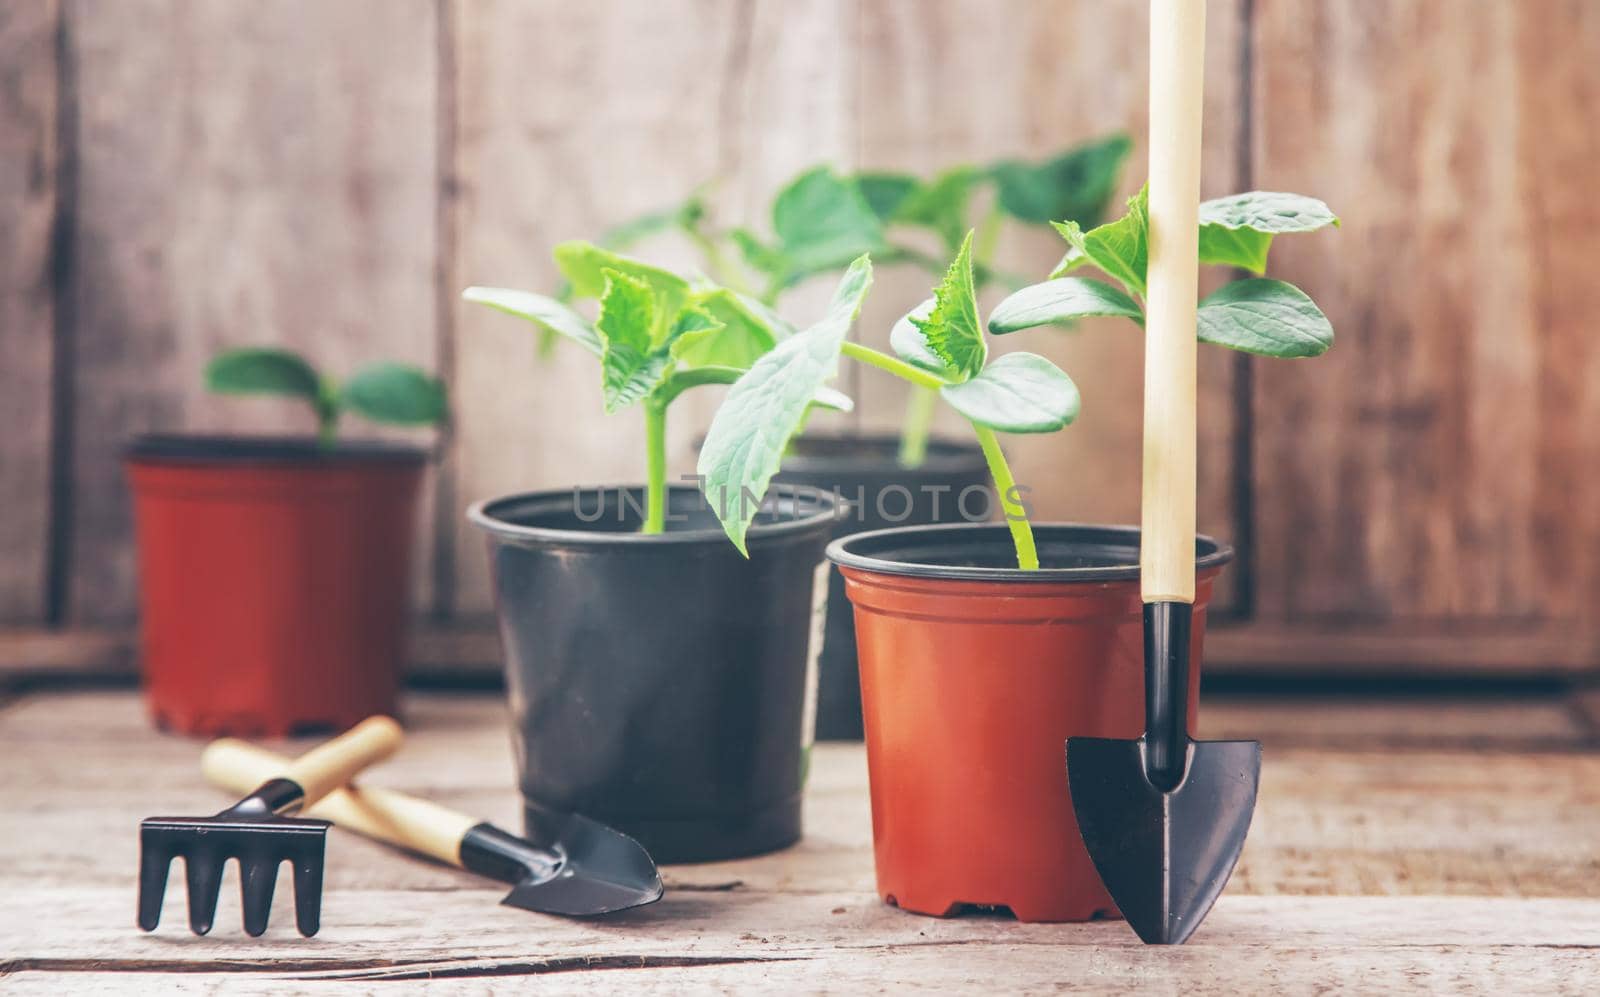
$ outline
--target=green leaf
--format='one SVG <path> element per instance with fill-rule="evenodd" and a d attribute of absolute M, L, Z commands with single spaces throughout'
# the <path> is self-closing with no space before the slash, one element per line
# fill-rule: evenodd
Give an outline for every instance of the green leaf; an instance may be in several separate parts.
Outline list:
<path fill-rule="evenodd" d="M 1057 276 L 1085 264 L 1092 264 L 1124 285 L 1130 294 L 1144 295 L 1148 255 L 1148 225 L 1147 192 L 1147 187 L 1127 201 L 1128 210 L 1121 218 L 1084 232 L 1076 222 L 1054 223 L 1057 230 L 1073 248 L 1052 276 Z"/>
<path fill-rule="evenodd" d="M 1273 357 L 1292 358 L 1317 356 L 1327 351 L 1333 343 L 1333 330 L 1327 317 L 1303 291 L 1286 282 L 1263 278 L 1251 278 L 1230 283 L 1203 300 L 1197 311 L 1198 338 L 1203 341 L 1250 353 Z"/>
<path fill-rule="evenodd" d="M 792 437 L 802 428 L 809 408 L 837 371 L 840 351 L 872 280 L 870 259 L 862 255 L 852 263 L 839 284 L 826 316 L 816 324 L 780 343 L 758 361 L 731 389 L 715 415 L 697 461 L 703 490 L 730 539 L 741 552 L 748 554 L 745 536 Z"/>
<path fill-rule="evenodd" d="M 971 256 L 972 235 L 969 231 L 944 278 L 935 290 L 935 306 L 925 320 L 911 319 L 922 332 L 929 349 L 962 378 L 974 376 L 981 370 L 987 357 L 987 350 L 978 313 Z"/>
<path fill-rule="evenodd" d="M 1069 247 L 1061 259 L 1048 275 L 1048 279 L 1056 279 L 1066 275 L 1081 265 L 1085 265 L 1090 261 L 1077 246 L 1074 240 L 1081 237 L 1081 231 L 1076 228 L 1075 223 L 1052 223 L 1052 225 L 1062 237 L 1070 243 Z"/>
<path fill-rule="evenodd" d="M 514 289 L 474 286 L 466 289 L 462 296 L 465 301 L 482 304 L 495 309 L 533 322 L 542 330 L 570 339 L 597 356 L 601 353 L 600 341 L 591 325 L 579 314 L 553 298 Z"/>
<path fill-rule="evenodd" d="M 596 240 L 596 244 L 608 249 L 621 250 L 652 236 L 679 228 L 679 212 L 675 209 L 636 216 L 603 231 Z"/>
<path fill-rule="evenodd" d="M 750 267 L 774 280 L 782 280 L 793 268 L 791 262 L 778 248 L 768 245 L 746 228 L 733 228 L 728 233 L 744 260 Z"/>
<path fill-rule="evenodd" d="M 656 404 L 666 405 L 684 391 L 697 386 L 734 384 L 745 374 L 746 370 L 714 365 L 674 370 L 651 397 Z M 818 388 L 811 401 L 811 405 L 849 413 L 854 407 L 853 399 L 841 392 L 828 387 Z"/>
<path fill-rule="evenodd" d="M 901 204 L 921 183 L 917 178 L 908 174 L 888 172 L 864 172 L 856 174 L 855 181 L 871 209 L 880 222 L 887 222 L 892 219 Z"/>
<path fill-rule="evenodd" d="M 1338 227 L 1340 220 L 1321 199 L 1292 193 L 1264 191 L 1251 191 L 1202 202 L 1200 207 L 1201 224 L 1215 224 L 1231 228 L 1247 228 L 1255 231 L 1276 234 L 1314 231 L 1331 225 Z"/>
<path fill-rule="evenodd" d="M 656 324 L 656 302 L 648 283 L 619 272 L 607 270 L 604 276 L 600 313 L 595 327 L 603 347 L 601 357 L 604 408 L 607 413 L 614 413 L 644 398 L 661 382 L 670 358 L 668 349 L 657 349 L 652 332 Z"/>
<path fill-rule="evenodd" d="M 1322 201 L 1298 195 L 1269 192 L 1251 192 L 1204 202 L 1200 207 L 1199 262 L 1235 266 L 1259 273 L 1264 271 L 1274 235 L 1308 231 L 1340 223 Z M 1072 246 L 1050 276 L 1058 277 L 1091 263 L 1122 282 L 1131 293 L 1143 294 L 1148 255 L 1148 221 L 1144 191 L 1140 192 L 1123 218 L 1085 233 L 1074 223 L 1058 223 L 1055 227 Z"/>
<path fill-rule="evenodd" d="M 942 172 L 930 182 L 915 189 L 901 202 L 894 216 L 894 220 L 926 227 L 937 233 L 946 246 L 959 245 L 967 228 L 966 218 L 971 192 L 981 174 L 970 166 L 958 166 Z"/>
<path fill-rule="evenodd" d="M 413 366 L 389 362 L 372 364 L 360 370 L 344 385 L 340 398 L 341 406 L 358 413 L 375 422 L 405 425 L 428 425 L 443 422 L 447 414 L 446 391 L 442 381 Z"/>
<path fill-rule="evenodd" d="M 697 192 L 680 203 L 666 210 L 644 214 L 625 221 L 605 231 L 596 241 L 600 246 L 613 250 L 621 250 L 654 235 L 673 230 L 693 230 L 706 215 L 706 205 L 701 193 Z"/>
<path fill-rule="evenodd" d="M 1276 234 L 1314 231 L 1330 225 L 1339 226 L 1339 220 L 1322 200 L 1290 193 L 1253 191 L 1203 202 L 1200 206 L 1200 263 L 1237 266 L 1260 275 L 1266 269 L 1268 252 Z"/>
<path fill-rule="evenodd" d="M 246 348 L 226 351 L 216 356 L 205 369 L 205 384 L 209 390 L 223 394 L 265 394 L 303 398 L 317 404 L 320 398 L 320 383 L 316 371 L 298 354 L 285 350 L 270 348 Z"/>
<path fill-rule="evenodd" d="M 1080 318 L 1091 316 L 1112 316 L 1129 318 L 1142 324 L 1144 315 L 1138 304 L 1114 287 L 1101 281 L 1077 277 L 1063 277 L 1026 287 L 1003 300 L 991 313 L 988 325 L 990 333 L 1002 334 L 1049 324 L 1068 324 Z"/>
<path fill-rule="evenodd" d="M 837 269 L 860 255 L 878 250 L 883 242 L 882 225 L 857 183 L 834 174 L 826 165 L 804 172 L 778 194 L 773 206 L 773 226 L 779 241 L 778 249 L 790 264 L 790 280 L 813 273 Z"/>
<path fill-rule="evenodd" d="M 743 319 L 771 330 L 775 341 L 780 340 L 794 334 L 798 330 L 772 308 L 751 296 L 740 292 L 727 290 L 728 302 L 732 310 L 736 310 L 743 313 Z M 714 313 L 722 316 L 722 312 L 713 309 Z"/>
<path fill-rule="evenodd" d="M 719 330 L 711 334 L 699 328 L 689 340 L 674 338 L 673 353 L 680 364 L 695 365 L 711 364 L 746 369 L 760 356 L 767 352 L 788 329 L 785 323 L 782 331 L 772 323 L 781 321 L 759 305 L 728 289 L 721 287 L 695 293 L 693 306 L 684 315 L 697 311 L 716 321 Z"/>
<path fill-rule="evenodd" d="M 652 289 L 669 288 L 687 293 L 688 282 L 675 273 L 640 260 L 611 251 L 586 241 L 567 241 L 556 246 L 553 255 L 558 268 L 571 285 L 578 296 L 599 299 L 605 292 L 607 270 L 618 273 L 644 283 Z"/>
<path fill-rule="evenodd" d="M 658 344 L 665 340 L 668 330 L 667 325 L 675 319 L 690 294 L 690 286 L 684 278 L 670 271 L 631 257 L 612 252 L 588 242 L 573 241 L 560 244 L 554 249 L 554 257 L 558 267 L 578 297 L 600 298 L 606 291 L 606 270 L 618 273 L 644 284 L 655 299 L 656 326 L 652 334 Z"/>
<path fill-rule="evenodd" d="M 1000 356 L 969 381 L 943 386 L 939 392 L 951 406 L 971 421 L 998 431 L 1013 433 L 1043 433 L 1061 429 L 1076 419 L 1080 406 L 1079 392 L 1068 376 L 1048 360 L 1035 354 L 1018 352 Z"/>
<path fill-rule="evenodd" d="M 1199 262 L 1203 264 L 1214 264 L 1238 267 L 1259 275 L 1265 271 L 1268 253 L 1273 239 L 1272 235 L 1245 228 L 1233 229 L 1217 225 L 1202 225 L 1199 240 Z"/>
<path fill-rule="evenodd" d="M 731 337 L 726 336 L 727 326 L 700 306 L 691 306 L 680 313 L 672 331 L 667 346 L 669 357 L 680 366 L 730 366 L 740 369 L 748 365 L 727 363 L 721 358 L 726 354 L 740 352 L 729 347 Z"/>
<path fill-rule="evenodd" d="M 835 411 L 847 413 L 854 410 L 854 402 L 850 397 L 842 392 L 827 386 L 823 386 L 814 393 L 811 402 L 812 406 L 829 409 Z"/>
<path fill-rule="evenodd" d="M 948 366 L 929 346 L 925 334 L 918 324 L 928 319 L 935 306 L 935 299 L 929 298 L 897 321 L 891 329 L 890 346 L 901 358 L 918 367 L 947 379 L 959 379 L 960 374 Z"/>
<path fill-rule="evenodd" d="M 1096 142 L 1072 149 L 1035 165 L 1009 160 L 995 164 L 990 171 L 998 186 L 998 204 L 1005 212 L 1022 221 L 1040 225 L 1058 220 L 1074 220 L 1084 227 L 1093 227 L 1100 222 L 1116 188 L 1121 167 L 1132 146 L 1129 136 L 1118 134 Z"/>

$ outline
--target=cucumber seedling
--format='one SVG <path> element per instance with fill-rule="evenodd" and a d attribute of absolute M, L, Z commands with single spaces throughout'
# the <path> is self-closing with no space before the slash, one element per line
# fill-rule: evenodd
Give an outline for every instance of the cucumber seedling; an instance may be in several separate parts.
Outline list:
<path fill-rule="evenodd" d="M 393 362 L 374 363 L 361 369 L 342 384 L 317 370 L 303 357 L 291 351 L 273 348 L 242 348 L 222 352 L 209 363 L 205 371 L 205 386 L 214 393 L 236 395 L 269 395 L 301 399 L 313 409 L 318 426 L 318 441 L 323 450 L 333 447 L 341 415 L 349 410 L 375 422 L 410 426 L 433 425 L 447 420 L 446 388 L 440 380 L 415 367 Z"/>
<path fill-rule="evenodd" d="M 639 406 L 645 421 L 646 505 L 641 533 L 663 533 L 666 521 L 666 423 L 669 406 L 686 390 L 704 384 L 733 384 L 762 356 L 795 336 L 792 328 L 764 305 L 746 295 L 704 280 L 692 281 L 672 271 L 582 241 L 557 245 L 553 256 L 574 298 L 598 301 L 597 316 L 592 322 L 562 300 L 520 290 L 474 286 L 465 290 L 463 298 L 526 319 L 548 334 L 569 339 L 598 358 L 600 368 L 603 408 L 608 414 Z M 803 403 L 848 410 L 851 399 L 820 384 Z"/>
<path fill-rule="evenodd" d="M 696 247 L 711 278 L 775 307 L 784 291 L 819 274 L 838 274 L 860 255 L 869 254 L 877 265 L 901 264 L 922 268 L 938 279 L 962 246 L 967 231 L 977 230 L 970 253 L 976 288 L 999 284 L 1015 291 L 1029 279 L 997 269 L 994 258 L 1006 222 L 1037 227 L 1070 218 L 1088 228 L 1099 224 L 1112 202 L 1122 166 L 1133 144 L 1127 135 L 1118 133 L 1084 143 L 1033 162 L 1010 158 L 986 164 L 956 164 L 925 178 L 905 172 L 873 170 L 842 174 L 823 164 L 805 169 L 778 190 L 768 208 L 769 234 L 742 225 L 718 226 L 703 185 L 676 207 L 634 218 L 602 235 L 599 243 L 615 250 L 662 233 L 677 232 Z M 899 463 L 906 468 L 919 467 L 925 459 L 937 397 L 933 390 L 912 386 L 900 435 Z M 942 247 L 942 256 L 926 252 L 918 246 L 932 241 Z"/>
<path fill-rule="evenodd" d="M 1036 570 L 1040 564 L 1026 510 L 995 434 L 1055 432 L 1072 422 L 1080 408 L 1079 392 L 1069 377 L 1045 357 L 1015 352 L 991 360 L 977 308 L 969 233 L 934 295 L 895 324 L 889 339 L 894 356 L 845 340 L 842 332 L 822 331 L 790 348 L 807 359 L 797 364 L 773 355 L 762 359 L 736 384 L 716 414 L 701 453 L 699 471 L 712 504 L 729 536 L 739 547 L 756 509 L 745 500 L 727 506 L 726 496 L 763 496 L 789 439 L 801 428 L 803 418 L 786 399 L 803 398 L 835 376 L 840 355 L 868 364 L 935 393 L 971 423 L 986 458 L 1015 547 L 1019 569 Z M 1148 241 L 1146 194 L 1130 198 L 1125 216 L 1085 232 L 1074 222 L 1058 226 L 1070 249 L 1049 280 L 1018 291 L 993 309 L 986 328 L 996 335 L 1093 316 L 1123 316 L 1142 324 Z M 1264 356 L 1307 357 L 1324 353 L 1334 341 L 1330 322 L 1305 292 L 1284 281 L 1255 277 L 1229 283 L 1197 305 L 1197 331 L 1200 340 Z M 1263 273 L 1274 236 L 1338 225 L 1338 219 L 1317 199 L 1288 194 L 1253 192 L 1205 202 L 1201 211 L 1200 261 Z M 1122 285 L 1070 275 L 1091 264 Z M 852 268 L 869 266 L 864 256 Z"/>
<path fill-rule="evenodd" d="M 1200 341 L 1258 355 L 1285 358 L 1313 357 L 1326 352 L 1334 341 L 1330 321 L 1306 293 L 1288 282 L 1263 277 L 1273 239 L 1279 234 L 1308 232 L 1340 224 L 1338 219 L 1321 200 L 1296 194 L 1254 191 L 1203 202 L 1200 207 L 1199 262 L 1242 269 L 1257 276 L 1232 281 L 1198 303 L 1196 332 Z M 1142 326 L 1148 249 L 1147 193 L 1142 190 L 1130 200 L 1123 217 L 1086 231 L 1071 221 L 1056 226 L 1070 248 L 1048 280 L 1017 291 L 995 307 L 989 322 L 989 332 L 1003 334 L 1040 326 L 1070 324 L 1089 316 L 1127 317 Z M 1071 275 L 1073 270 L 1092 265 L 1117 283 Z"/>
<path fill-rule="evenodd" d="M 970 422 L 983 451 L 1023 569 L 1038 569 L 1038 556 L 1022 496 L 999 445 L 996 433 L 1041 433 L 1059 430 L 1074 421 L 1080 406 L 1079 391 L 1067 375 L 1047 359 L 1030 353 L 1011 353 L 991 360 L 977 305 L 969 232 L 930 301 L 895 324 L 890 342 L 898 357 L 846 340 L 847 326 L 815 327 L 759 361 L 736 383 L 714 418 L 701 451 L 699 470 L 708 499 L 730 538 L 743 551 L 745 533 L 778 466 L 789 439 L 802 428 L 804 413 L 800 402 L 836 375 L 840 355 L 874 366 L 935 394 Z M 870 261 L 863 255 L 846 274 L 870 274 Z"/>

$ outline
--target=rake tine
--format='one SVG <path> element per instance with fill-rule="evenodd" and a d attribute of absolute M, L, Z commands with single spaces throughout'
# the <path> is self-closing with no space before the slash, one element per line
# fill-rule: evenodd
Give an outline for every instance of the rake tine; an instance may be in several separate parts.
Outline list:
<path fill-rule="evenodd" d="M 295 900 L 297 928 L 302 935 L 308 937 L 316 934 L 320 925 L 320 910 L 322 895 L 323 865 L 322 856 L 318 855 L 315 861 L 307 859 L 296 859 L 293 864 L 293 881 Z"/>
<path fill-rule="evenodd" d="M 145 841 L 141 851 L 137 922 L 140 928 L 146 931 L 153 931 L 159 924 L 172 856 L 166 849 L 154 847 Z"/>
<path fill-rule="evenodd" d="M 240 860 L 240 877 L 244 927 L 247 934 L 257 938 L 266 931 L 270 915 L 280 861 L 262 860 L 248 862 Z"/>
<path fill-rule="evenodd" d="M 221 874 L 226 859 L 210 849 L 197 848 L 184 855 L 188 893 L 189 922 L 192 932 L 201 935 L 207 934 L 212 928 L 219 898 Z"/>

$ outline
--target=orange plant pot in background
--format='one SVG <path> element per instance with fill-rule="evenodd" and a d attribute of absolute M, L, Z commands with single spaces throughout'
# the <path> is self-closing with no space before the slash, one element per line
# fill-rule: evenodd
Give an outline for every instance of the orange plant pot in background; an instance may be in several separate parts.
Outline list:
<path fill-rule="evenodd" d="M 1079 921 L 1117 913 L 1079 837 L 1066 777 L 1064 743 L 1070 735 L 1137 738 L 1143 730 L 1143 640 L 1136 529 L 1042 525 L 1036 528 L 1044 572 L 1001 568 L 1012 554 L 1004 526 L 947 526 L 884 531 L 837 541 L 828 552 L 840 565 L 854 610 L 860 666 L 878 891 L 885 902 L 919 913 L 947 916 L 965 906 L 1005 906 L 1021 921 Z M 1192 660 L 1199 662 L 1212 584 L 1232 550 L 1201 537 Z M 1198 667 L 1188 690 L 1191 727 L 1196 716 Z"/>
<path fill-rule="evenodd" d="M 396 713 L 408 617 L 415 510 L 427 455 L 419 449 L 375 444 L 342 444 L 325 453 L 308 441 L 154 437 L 137 441 L 125 460 L 133 491 L 139 563 L 143 685 L 152 717 L 160 727 L 188 734 L 280 735 L 306 730 L 346 727 L 370 715 Z"/>

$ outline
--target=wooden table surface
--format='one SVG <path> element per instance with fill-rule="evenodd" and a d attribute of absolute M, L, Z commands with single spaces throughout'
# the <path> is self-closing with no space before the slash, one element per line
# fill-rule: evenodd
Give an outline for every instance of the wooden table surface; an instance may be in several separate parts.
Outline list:
<path fill-rule="evenodd" d="M 545 991 L 897 991 L 916 988 L 991 993 L 1042 990 L 1251 994 L 1274 988 L 1296 991 L 1600 993 L 1600 758 L 1592 717 L 1558 697 L 1509 701 L 1207 700 L 1204 735 L 1261 737 L 1267 752 L 1255 825 L 1230 887 L 1194 940 L 1178 949 L 1143 948 L 1121 922 L 1062 925 L 1020 924 L 999 915 L 930 919 L 881 905 L 874 892 L 864 753 L 858 745 L 818 746 L 801 844 L 758 860 L 666 868 L 663 902 L 602 921 L 569 921 L 499 906 L 494 884 L 336 832 L 330 835 L 322 934 L 307 940 L 295 934 L 286 876 L 267 936 L 253 941 L 241 932 L 234 872 L 225 881 L 216 930 L 204 939 L 187 932 L 180 875 L 174 875 L 161 928 L 148 936 L 133 926 L 138 820 L 152 813 L 211 813 L 226 801 L 197 777 L 198 743 L 150 731 L 132 691 L 16 693 L 0 709 L 0 990 L 7 993 L 218 992 L 394 993 L 419 984 L 444 993 L 483 993 L 537 986 Z M 503 704 L 492 695 L 422 694 L 409 700 L 409 745 L 369 781 L 416 792 L 513 826 L 517 809 Z"/>

